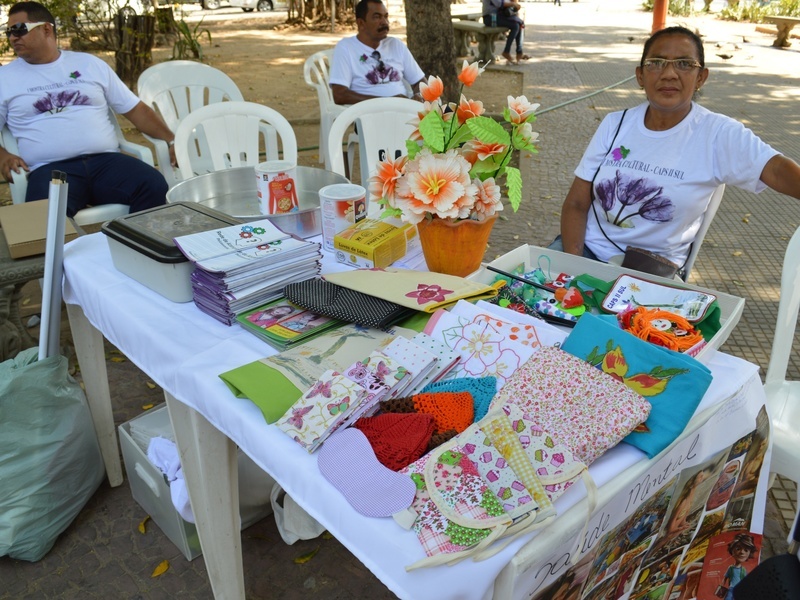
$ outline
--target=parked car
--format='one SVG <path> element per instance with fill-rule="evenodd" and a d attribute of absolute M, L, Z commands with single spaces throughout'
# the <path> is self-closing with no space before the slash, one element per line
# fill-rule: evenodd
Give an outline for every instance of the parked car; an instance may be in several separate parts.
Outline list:
<path fill-rule="evenodd" d="M 264 11 L 274 11 L 274 0 L 229 0 L 230 7 L 237 7 L 242 8 L 243 11 L 248 12 L 252 12 L 253 10 Z"/>

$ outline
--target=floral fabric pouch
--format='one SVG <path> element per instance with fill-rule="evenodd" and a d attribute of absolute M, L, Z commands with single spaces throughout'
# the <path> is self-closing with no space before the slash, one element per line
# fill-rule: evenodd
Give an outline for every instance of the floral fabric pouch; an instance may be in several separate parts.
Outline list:
<path fill-rule="evenodd" d="M 366 390 L 359 384 L 333 370 L 328 370 L 320 378 L 276 423 L 278 427 L 308 451 L 312 453 L 348 414 L 357 407 L 366 396 Z"/>
<path fill-rule="evenodd" d="M 325 280 L 332 283 L 416 310 L 431 313 L 440 308 L 448 307 L 460 299 L 469 299 L 473 301 L 483 298 L 489 298 L 497 295 L 497 288 L 489 285 L 481 284 L 460 277 L 426 271 L 401 270 L 388 267 L 384 269 L 359 269 L 325 275 Z"/>
<path fill-rule="evenodd" d="M 570 449 L 578 460 L 587 465 L 619 442 L 647 419 L 651 409 L 649 402 L 619 381 L 578 358 L 558 348 L 543 347 L 513 375 L 492 401 L 490 409 L 515 404 L 556 441 Z"/>

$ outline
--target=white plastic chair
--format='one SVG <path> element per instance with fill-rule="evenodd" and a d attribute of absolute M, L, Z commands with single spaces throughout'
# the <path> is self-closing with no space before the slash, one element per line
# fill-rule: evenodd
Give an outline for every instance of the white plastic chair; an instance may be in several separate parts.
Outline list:
<path fill-rule="evenodd" d="M 331 169 L 329 157 L 327 152 L 329 131 L 334 120 L 347 107 L 335 104 L 329 82 L 329 74 L 334 50 L 332 48 L 317 52 L 307 58 L 304 64 L 304 77 L 307 84 L 315 89 L 318 97 L 320 116 L 319 149 L 319 162 L 325 164 L 326 169 Z"/>
<path fill-rule="evenodd" d="M 124 204 L 106 204 L 95 206 L 89 206 L 77 212 L 73 218 L 77 225 L 82 226 L 104 222 L 129 213 L 129 206 Z M 118 138 L 120 150 L 135 157 L 136 157 L 153 167 L 153 161 L 152 153 L 149 148 L 126 140 L 118 123 L 116 115 L 109 107 L 109 116 Z M 9 182 L 13 204 L 24 203 L 27 189 L 27 176 L 24 172 L 16 173 L 12 171 L 12 181 Z M 12 154 L 19 155 L 17 142 L 6 125 L 0 131 L 0 145 Z"/>
<path fill-rule="evenodd" d="M 345 176 L 342 142 L 345 133 L 353 123 L 357 123 L 362 184 L 366 189 L 369 177 L 375 173 L 378 162 L 388 156 L 397 157 L 407 154 L 405 142 L 416 128 L 410 123 L 423 107 L 422 103 L 409 99 L 393 98 L 376 98 L 360 102 L 345 109 L 333 122 L 328 138 L 328 153 L 330 157 L 330 170 Z"/>
<path fill-rule="evenodd" d="M 722 184 L 717 187 L 712 196 L 703 218 L 703 220 L 692 245 L 683 270 L 683 280 L 687 281 L 699 252 L 705 236 L 718 209 L 722 200 L 725 189 L 725 184 Z"/>
<path fill-rule="evenodd" d="M 244 101 L 243 95 L 233 80 L 225 73 L 208 65 L 189 60 L 179 60 L 160 63 L 147 68 L 139 77 L 137 87 L 140 99 L 160 114 L 170 129 L 175 133 L 181 121 L 191 112 L 206 105 L 227 101 Z M 166 142 L 145 136 L 155 147 L 158 165 L 170 188 L 181 180 L 179 170 L 171 166 L 168 146 Z M 266 128 L 264 132 L 271 153 L 277 153 L 277 140 L 273 128 Z M 196 142 L 207 149 L 206 141 L 201 139 Z"/>
<path fill-rule="evenodd" d="M 800 381 L 786 381 L 787 368 L 793 345 L 800 306 L 800 228 L 791 238 L 786 250 L 782 271 L 780 300 L 770 360 L 764 386 L 768 411 L 770 415 L 772 428 L 773 450 L 770 471 L 789 478 L 800 486 Z"/>
<path fill-rule="evenodd" d="M 283 159 L 297 163 L 297 145 L 295 135 L 290 124 L 280 113 L 266 106 L 249 102 L 226 102 L 208 105 L 191 112 L 182 120 L 175 133 L 175 151 L 181 175 L 183 179 L 210 172 L 245 166 L 255 166 L 261 161 L 259 153 L 259 142 L 262 138 L 263 125 L 272 125 L 280 139 L 283 150 Z M 273 152 L 266 148 L 266 160 L 276 160 L 280 158 L 277 151 Z M 207 148 L 200 146 L 196 139 L 206 139 Z"/>

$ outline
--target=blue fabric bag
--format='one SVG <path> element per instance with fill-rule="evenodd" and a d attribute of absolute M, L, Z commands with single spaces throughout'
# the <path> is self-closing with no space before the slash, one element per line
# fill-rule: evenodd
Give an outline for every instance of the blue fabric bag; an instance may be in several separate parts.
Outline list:
<path fill-rule="evenodd" d="M 712 376 L 709 369 L 692 357 L 657 346 L 640 339 L 618 327 L 615 317 L 601 317 L 591 314 L 584 314 L 562 345 L 563 350 L 590 363 L 616 378 L 647 399 L 653 405 L 648 420 L 623 440 L 645 452 L 651 458 L 668 446 L 682 433 L 712 381 Z"/>

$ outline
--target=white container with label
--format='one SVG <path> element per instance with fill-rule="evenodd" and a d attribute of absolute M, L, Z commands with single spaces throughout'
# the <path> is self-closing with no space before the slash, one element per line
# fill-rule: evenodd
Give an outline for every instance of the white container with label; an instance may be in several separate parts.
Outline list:
<path fill-rule="evenodd" d="M 296 165 L 293 161 L 277 160 L 259 163 L 255 168 L 257 183 L 257 190 L 260 212 L 266 215 L 291 213 L 299 210 L 296 181 Z"/>
<path fill-rule="evenodd" d="M 364 187 L 354 184 L 332 184 L 319 189 L 322 221 L 323 248 L 328 251 L 334 252 L 334 239 L 335 235 L 366 218 L 367 210 L 366 191 Z"/>

